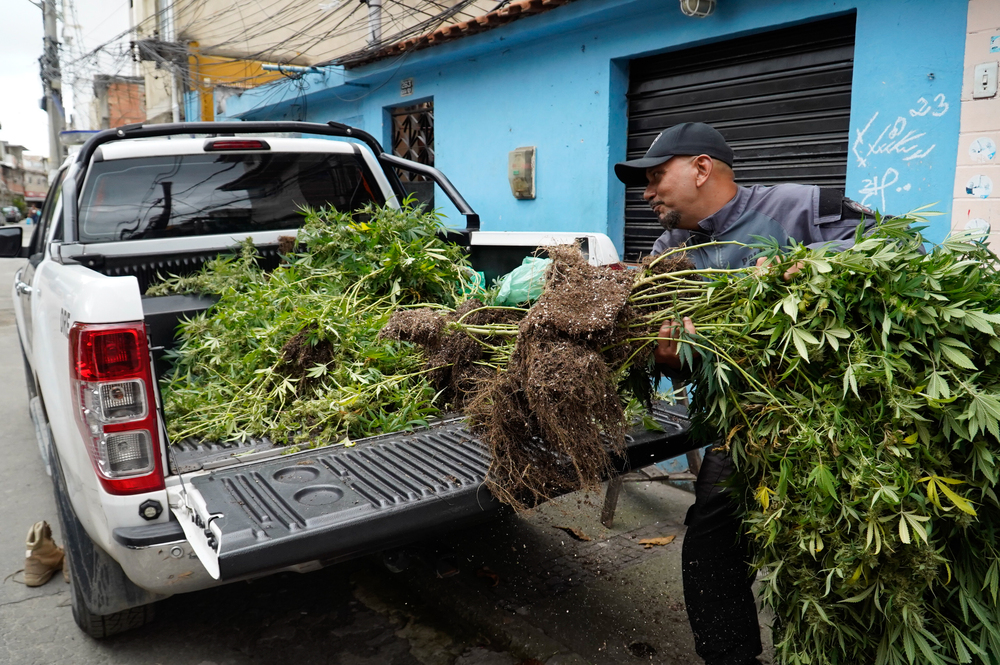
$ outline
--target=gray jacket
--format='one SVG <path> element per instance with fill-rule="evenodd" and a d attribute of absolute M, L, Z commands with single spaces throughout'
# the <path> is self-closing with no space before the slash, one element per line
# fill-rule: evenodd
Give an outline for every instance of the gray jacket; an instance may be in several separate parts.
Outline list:
<path fill-rule="evenodd" d="M 699 246 L 712 241 L 734 241 L 754 244 L 756 237 L 776 239 L 782 246 L 789 246 L 793 241 L 813 246 L 831 243 L 837 251 L 851 246 L 857 225 L 864 219 L 866 228 L 875 224 L 874 212 L 844 197 L 842 191 L 810 185 L 780 184 L 773 186 L 754 185 L 749 187 L 739 187 L 736 196 L 719 211 L 699 222 L 697 231 L 680 230 L 666 231 L 654 243 L 652 254 L 657 255 L 672 247 L 689 246 L 687 255 L 699 269 L 745 267 L 752 262 L 758 250 L 737 245 Z"/>

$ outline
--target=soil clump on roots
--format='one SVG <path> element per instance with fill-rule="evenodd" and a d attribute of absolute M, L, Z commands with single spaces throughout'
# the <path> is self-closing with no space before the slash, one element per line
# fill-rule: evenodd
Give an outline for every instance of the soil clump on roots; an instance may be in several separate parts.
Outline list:
<path fill-rule="evenodd" d="M 301 379 L 304 386 L 308 381 L 307 373 L 317 365 L 326 365 L 334 359 L 334 351 L 329 341 L 320 339 L 314 343 L 309 339 L 317 334 L 318 327 L 313 324 L 305 328 L 288 339 L 280 351 L 284 366 L 291 378 Z"/>
<path fill-rule="evenodd" d="M 425 308 L 396 311 L 381 332 L 379 338 L 411 342 L 421 347 L 427 357 L 426 367 L 430 370 L 428 376 L 432 384 L 440 393 L 440 401 L 458 409 L 463 408 L 469 399 L 481 389 L 481 383 L 497 372 L 491 365 L 482 362 L 488 347 L 501 342 L 487 335 L 474 338 L 459 326 L 448 326 L 459 322 L 470 327 L 517 322 L 519 312 L 486 307 L 479 299 L 470 299 L 461 304 L 456 310 L 449 312 Z"/>
<path fill-rule="evenodd" d="M 615 374 L 616 359 L 629 353 L 625 340 L 635 334 L 627 328 L 633 313 L 627 302 L 633 280 L 632 273 L 589 265 L 576 247 L 558 246 L 546 248 L 553 262 L 547 270 L 544 293 L 520 323 L 516 346 L 507 368 L 488 380 L 466 409 L 474 430 L 491 449 L 492 461 L 486 482 L 496 497 L 516 508 L 525 508 L 562 493 L 595 486 L 611 471 L 611 455 L 623 451 L 626 425 Z"/>

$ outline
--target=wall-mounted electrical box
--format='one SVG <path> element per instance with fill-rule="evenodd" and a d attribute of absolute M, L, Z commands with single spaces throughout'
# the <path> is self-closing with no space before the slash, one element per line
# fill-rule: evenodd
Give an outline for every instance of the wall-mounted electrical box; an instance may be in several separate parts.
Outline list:
<path fill-rule="evenodd" d="M 513 196 L 518 199 L 535 199 L 535 156 L 536 150 L 535 146 L 517 148 L 509 153 L 508 172 L 508 178 Z"/>
<path fill-rule="evenodd" d="M 973 87 L 972 87 L 974 99 L 994 97 L 997 93 L 998 81 L 998 61 L 977 64 L 974 69 Z"/>

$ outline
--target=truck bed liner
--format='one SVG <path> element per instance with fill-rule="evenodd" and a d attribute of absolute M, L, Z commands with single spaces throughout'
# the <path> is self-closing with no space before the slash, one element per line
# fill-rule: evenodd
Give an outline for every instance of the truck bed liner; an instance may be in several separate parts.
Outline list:
<path fill-rule="evenodd" d="M 452 419 L 414 433 L 384 435 L 356 442 L 355 446 L 320 449 L 212 471 L 186 480 L 192 494 L 200 494 L 199 508 L 187 516 L 217 557 L 219 578 L 223 580 L 313 560 L 331 563 L 431 535 L 435 530 L 447 530 L 488 517 L 501 506 L 482 484 L 490 462 L 489 450 L 466 429 L 462 419 Z M 615 462 L 619 470 L 644 466 L 694 449 L 684 408 L 655 404 L 654 415 L 665 431 L 633 430 L 627 438 L 627 454 Z"/>

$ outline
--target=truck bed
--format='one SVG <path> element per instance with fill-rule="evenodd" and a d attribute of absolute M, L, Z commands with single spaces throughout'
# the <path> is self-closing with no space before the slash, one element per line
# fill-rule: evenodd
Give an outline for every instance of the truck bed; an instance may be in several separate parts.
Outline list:
<path fill-rule="evenodd" d="M 483 483 L 491 459 L 487 447 L 466 429 L 463 419 L 453 417 L 416 432 L 388 434 L 358 441 L 351 447 L 333 447 L 277 456 L 278 450 L 264 451 L 271 458 L 234 463 L 231 449 L 226 456 L 230 465 L 186 478 L 184 499 L 189 509 L 174 510 L 188 539 L 201 541 L 200 559 L 215 559 L 218 579 L 225 580 L 314 560 L 330 563 L 401 544 L 488 518 L 501 508 Z M 637 468 L 684 453 L 697 447 L 689 435 L 690 425 L 683 407 L 656 403 L 653 412 L 664 432 L 635 428 L 628 434 L 626 454 L 614 461 L 618 472 Z M 184 450 L 171 451 L 172 465 L 184 466 Z M 121 538 L 141 538 L 138 532 L 115 534 Z M 224 463 L 220 456 L 208 465 Z"/>

